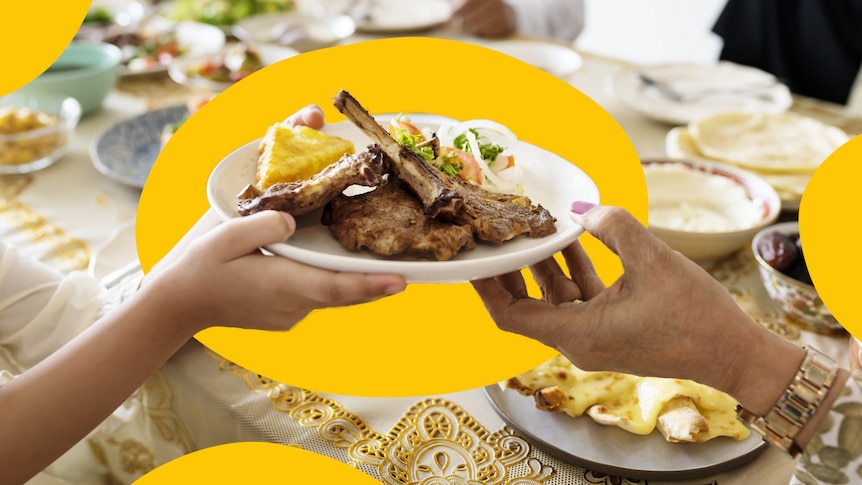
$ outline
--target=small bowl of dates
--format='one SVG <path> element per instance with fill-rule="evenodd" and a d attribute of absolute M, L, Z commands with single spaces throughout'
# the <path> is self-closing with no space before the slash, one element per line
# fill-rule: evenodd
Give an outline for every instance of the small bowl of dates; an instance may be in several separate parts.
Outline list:
<path fill-rule="evenodd" d="M 806 264 L 799 233 L 798 222 L 784 222 L 767 227 L 756 234 L 752 241 L 752 250 L 758 263 L 760 276 L 768 295 L 781 309 L 804 328 L 823 333 L 838 333 L 844 331 L 820 298 L 813 284 Z"/>

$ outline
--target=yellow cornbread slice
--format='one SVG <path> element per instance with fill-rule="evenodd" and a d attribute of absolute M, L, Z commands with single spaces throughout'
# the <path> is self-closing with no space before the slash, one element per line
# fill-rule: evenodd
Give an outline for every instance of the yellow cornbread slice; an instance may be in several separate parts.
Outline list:
<path fill-rule="evenodd" d="M 271 126 L 268 130 L 259 147 L 259 154 L 255 184 L 259 189 L 264 190 L 276 183 L 297 181 L 307 179 L 346 154 L 354 154 L 354 146 L 351 141 L 302 126 L 293 127 L 283 121 Z"/>

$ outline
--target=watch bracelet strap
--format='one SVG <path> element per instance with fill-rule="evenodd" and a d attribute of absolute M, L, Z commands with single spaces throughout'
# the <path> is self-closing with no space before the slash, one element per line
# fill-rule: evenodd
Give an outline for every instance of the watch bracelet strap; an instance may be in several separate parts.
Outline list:
<path fill-rule="evenodd" d="M 796 457 L 803 451 L 795 439 L 798 434 L 818 408 L 836 378 L 838 367 L 833 360 L 812 347 L 804 345 L 806 356 L 793 379 L 769 412 L 763 416 L 756 416 L 738 405 L 736 409 L 738 417 L 771 443 L 788 452 L 791 456 Z"/>

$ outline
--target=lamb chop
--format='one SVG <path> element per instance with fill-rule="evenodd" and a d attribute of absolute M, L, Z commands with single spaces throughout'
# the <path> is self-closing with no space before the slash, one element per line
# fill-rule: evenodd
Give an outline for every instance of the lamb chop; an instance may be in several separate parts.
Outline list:
<path fill-rule="evenodd" d="M 401 254 L 431 255 L 439 261 L 450 259 L 462 249 L 469 249 L 475 246 L 472 228 L 468 226 L 449 223 L 427 217 L 418 199 L 397 180 L 392 180 L 368 193 L 351 197 L 340 195 L 325 206 L 321 221 L 338 241 L 348 249 L 357 251 L 365 247 L 374 253 L 386 256 Z"/>
<path fill-rule="evenodd" d="M 425 213 L 430 217 L 439 217 L 450 218 L 462 210 L 463 200 L 448 184 L 443 181 L 441 175 L 445 175 L 437 169 L 428 165 L 412 150 L 399 144 L 347 91 L 341 90 L 335 96 L 333 101 L 336 108 L 359 128 L 395 162 L 392 166 L 395 176 L 406 183 L 416 194 L 424 205 Z"/>
<path fill-rule="evenodd" d="M 246 215 L 265 210 L 277 210 L 287 212 L 295 216 L 304 214 L 324 206 L 330 200 L 352 185 L 371 187 L 379 185 L 384 177 L 385 166 L 383 153 L 378 145 L 370 145 L 366 151 L 344 156 L 307 180 L 274 184 L 263 192 L 253 185 L 248 185 L 239 196 L 237 208 L 239 214 Z"/>
<path fill-rule="evenodd" d="M 342 90 L 334 96 L 334 106 L 359 128 L 391 158 L 390 165 L 395 176 L 406 184 L 419 199 L 428 217 L 457 224 L 470 226 L 479 239 L 498 245 L 520 235 L 531 237 L 543 237 L 556 232 L 555 219 L 542 205 L 533 205 L 528 197 L 507 196 L 491 192 L 465 182 L 459 177 L 450 176 L 424 162 L 418 155 L 408 148 L 402 146 L 347 92 Z"/>

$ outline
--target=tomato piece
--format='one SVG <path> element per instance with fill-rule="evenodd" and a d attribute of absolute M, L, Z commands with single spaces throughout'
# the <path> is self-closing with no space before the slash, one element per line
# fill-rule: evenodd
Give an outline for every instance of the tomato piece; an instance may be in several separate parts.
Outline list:
<path fill-rule="evenodd" d="M 413 135 L 423 135 L 422 131 L 417 127 L 411 123 L 400 119 L 394 118 L 390 120 L 387 130 L 390 134 L 394 136 L 397 129 L 405 130 L 408 134 Z"/>
<path fill-rule="evenodd" d="M 440 151 L 441 156 L 445 155 L 451 157 L 461 163 L 463 167 L 459 174 L 463 179 L 474 182 L 478 185 L 481 185 L 483 180 L 481 168 L 476 160 L 471 154 L 453 147 L 441 146 Z"/>

